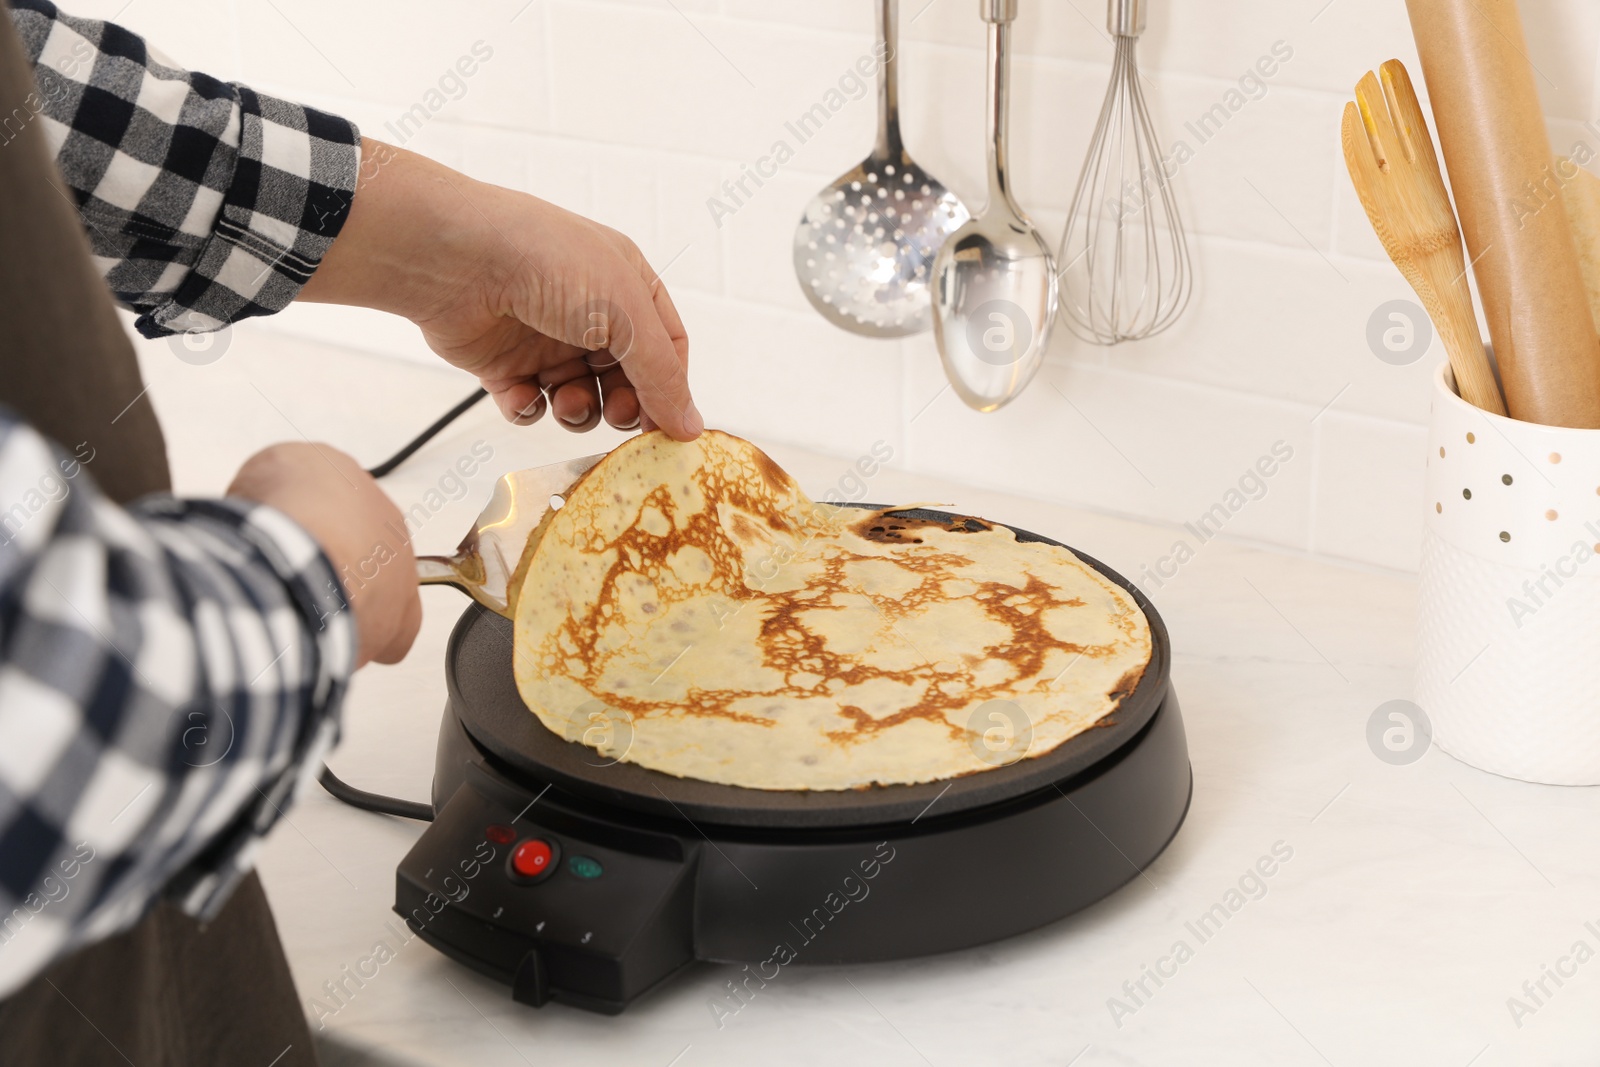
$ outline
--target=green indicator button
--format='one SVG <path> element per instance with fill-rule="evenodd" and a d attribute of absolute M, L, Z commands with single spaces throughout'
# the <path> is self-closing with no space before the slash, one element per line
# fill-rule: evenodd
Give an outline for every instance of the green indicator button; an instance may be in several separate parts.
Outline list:
<path fill-rule="evenodd" d="M 588 856 L 575 855 L 568 860 L 568 867 L 572 874 L 579 878 L 586 879 L 595 879 L 601 876 L 603 872 L 603 868 L 599 861 Z"/>

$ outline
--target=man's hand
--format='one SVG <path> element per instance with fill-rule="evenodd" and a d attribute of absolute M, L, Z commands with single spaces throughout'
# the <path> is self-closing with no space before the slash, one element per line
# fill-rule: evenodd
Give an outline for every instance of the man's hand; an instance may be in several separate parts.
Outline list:
<path fill-rule="evenodd" d="M 226 494 L 273 506 L 299 523 L 318 541 L 338 573 L 349 597 L 358 633 L 358 667 L 370 661 L 393 663 L 404 657 L 422 624 L 416 564 L 402 515 L 377 484 L 351 457 L 325 444 L 287 443 L 268 447 L 245 461 Z"/>
<path fill-rule="evenodd" d="M 429 159 L 367 138 L 355 197 L 342 230 L 300 296 L 304 300 L 367 306 L 402 315 L 419 324 L 430 347 L 449 362 L 476 375 L 509 420 L 526 424 L 541 418 L 548 405 L 566 428 L 587 431 L 603 418 L 618 429 L 657 426 L 678 439 L 691 439 L 704 427 L 687 385 L 687 334 L 665 288 L 633 242 L 621 234 L 534 197 L 478 182 Z"/>

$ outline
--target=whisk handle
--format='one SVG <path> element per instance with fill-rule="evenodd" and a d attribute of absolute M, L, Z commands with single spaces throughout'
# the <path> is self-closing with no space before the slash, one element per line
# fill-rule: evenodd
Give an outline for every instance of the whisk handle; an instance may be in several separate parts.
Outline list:
<path fill-rule="evenodd" d="M 1108 14 L 1107 23 L 1109 31 L 1114 35 L 1120 37 L 1139 37 L 1146 29 L 1146 0 L 1108 0 Z"/>
<path fill-rule="evenodd" d="M 1018 0 L 979 0 L 980 15 L 984 21 L 992 23 L 1010 23 L 1016 19 L 1018 11 Z"/>

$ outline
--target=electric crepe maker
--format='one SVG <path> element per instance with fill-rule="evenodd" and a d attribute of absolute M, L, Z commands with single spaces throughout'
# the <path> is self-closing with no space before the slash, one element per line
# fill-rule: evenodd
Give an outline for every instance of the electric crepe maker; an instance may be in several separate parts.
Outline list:
<path fill-rule="evenodd" d="M 537 1007 L 552 1001 L 613 1015 L 697 961 L 736 962 L 764 982 L 788 965 L 872 963 L 953 951 L 1012 937 L 1063 918 L 1105 897 L 1140 874 L 1172 840 L 1189 809 L 1192 776 L 1179 706 L 1169 680 L 1172 648 L 1163 622 L 1141 590 L 1103 564 L 1075 551 L 1078 558 L 1130 593 L 1149 620 L 1153 653 L 1142 677 L 1105 719 L 1046 753 L 947 781 L 840 791 L 766 791 L 680 778 L 609 758 L 551 732 L 524 706 L 512 673 L 512 623 L 475 603 L 455 625 L 446 655 L 447 701 L 439 736 L 432 799 L 435 817 L 398 867 L 395 909 L 416 935 L 452 959 L 508 985 L 514 1000 Z M 922 508 L 907 516 L 955 523 L 959 517 Z M 1061 543 L 1012 527 L 1023 542 Z"/>

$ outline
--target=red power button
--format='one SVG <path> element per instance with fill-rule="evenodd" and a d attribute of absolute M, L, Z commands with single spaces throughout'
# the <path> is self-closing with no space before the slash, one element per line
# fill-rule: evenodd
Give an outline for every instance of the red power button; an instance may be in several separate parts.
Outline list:
<path fill-rule="evenodd" d="M 518 875 L 527 879 L 538 879 L 553 869 L 553 849 L 548 842 L 538 839 L 526 839 L 516 846 L 510 857 L 512 870 Z"/>

